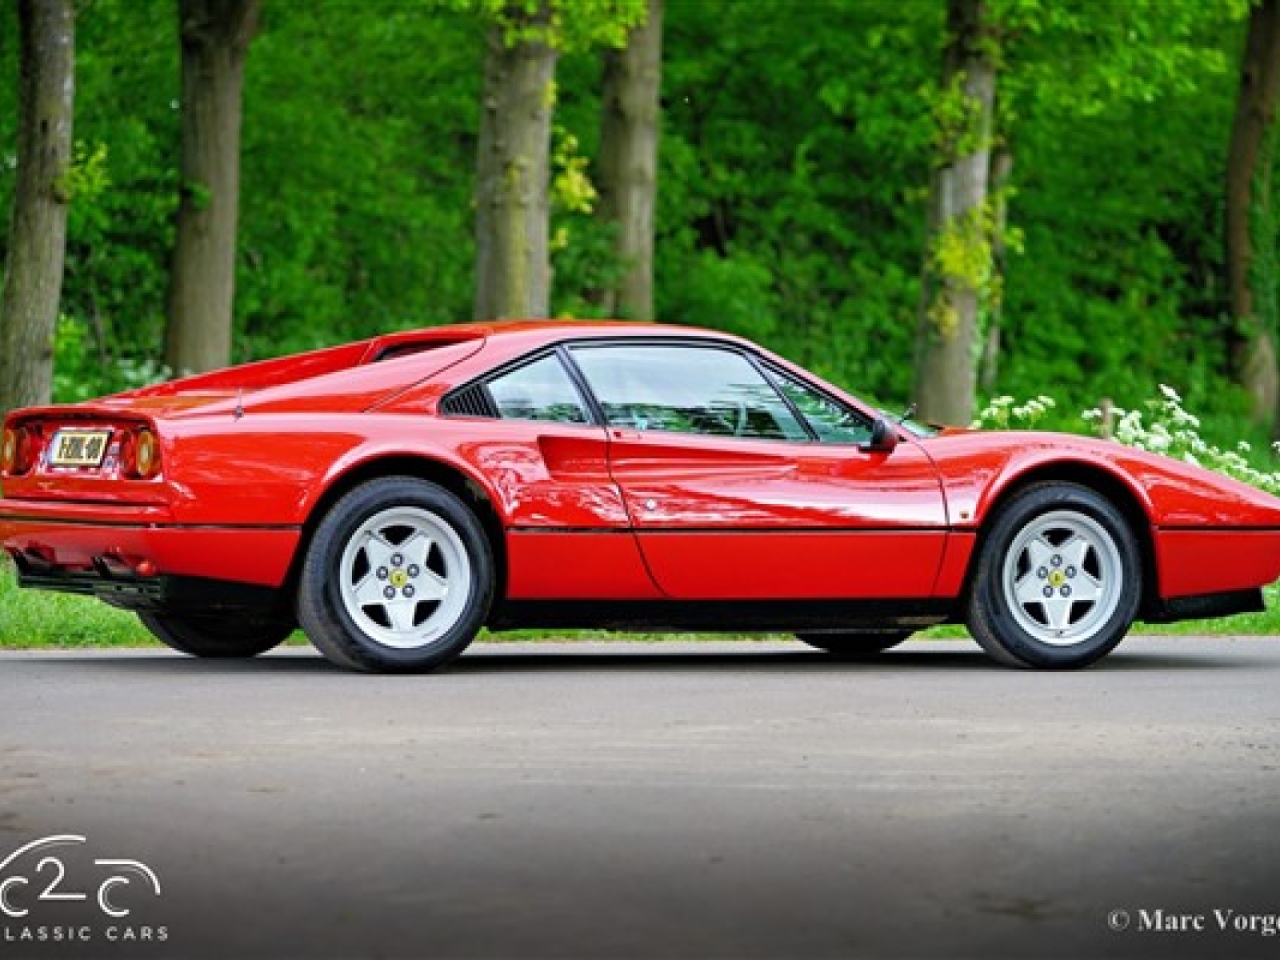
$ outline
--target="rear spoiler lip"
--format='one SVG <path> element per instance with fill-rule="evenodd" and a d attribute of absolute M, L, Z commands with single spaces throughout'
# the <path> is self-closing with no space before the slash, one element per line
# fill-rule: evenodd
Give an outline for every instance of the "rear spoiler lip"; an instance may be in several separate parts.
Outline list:
<path fill-rule="evenodd" d="M 31 422 L 100 421 L 138 423 L 155 428 L 156 419 L 150 415 L 124 407 L 114 407 L 108 404 L 91 401 L 86 403 L 24 407 L 9 412 L 4 419 L 4 426 L 12 427 Z"/>

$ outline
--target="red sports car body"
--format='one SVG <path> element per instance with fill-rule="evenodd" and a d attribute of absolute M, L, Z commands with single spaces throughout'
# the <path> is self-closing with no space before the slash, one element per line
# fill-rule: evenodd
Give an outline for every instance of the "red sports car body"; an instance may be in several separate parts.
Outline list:
<path fill-rule="evenodd" d="M 720 333 L 658 324 L 551 322 L 452 326 L 404 333 L 183 379 L 87 403 L 15 411 L 4 421 L 0 544 L 14 560 L 22 586 L 86 593 L 137 613 L 156 635 L 181 651 L 206 656 L 248 656 L 272 647 L 299 623 L 321 650 L 340 665 L 373 670 L 430 670 L 460 653 L 482 626 L 794 631 L 813 646 L 842 653 L 878 652 L 927 624 L 962 621 L 995 658 L 1015 666 L 1082 667 L 1114 648 L 1134 619 L 1171 620 L 1261 609 L 1261 587 L 1280 576 L 1280 500 L 1220 475 L 1108 442 L 1053 433 L 928 432 L 897 421 L 749 342 Z"/>

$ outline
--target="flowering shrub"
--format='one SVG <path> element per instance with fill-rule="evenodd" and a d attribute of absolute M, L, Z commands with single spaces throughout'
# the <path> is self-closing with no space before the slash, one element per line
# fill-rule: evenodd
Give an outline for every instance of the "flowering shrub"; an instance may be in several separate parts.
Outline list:
<path fill-rule="evenodd" d="M 1269 472 L 1257 468 L 1248 460 L 1253 451 L 1249 442 L 1240 441 L 1234 449 L 1223 449 L 1204 440 L 1200 434 L 1201 420 L 1182 406 L 1182 399 L 1174 389 L 1160 384 L 1160 397 L 1144 402 L 1143 409 L 1125 409 L 1114 407 L 1106 414 L 1099 407 L 1084 411 L 1080 416 L 1104 435 L 1110 421 L 1112 439 L 1131 447 L 1164 455 L 1207 468 L 1276 494 L 1280 496 L 1280 471 Z M 993 399 L 979 414 L 974 423 L 976 427 L 1004 429 L 1033 427 L 1055 407 L 1052 398 L 1041 396 L 1019 404 L 1012 397 L 1002 396 Z"/>
<path fill-rule="evenodd" d="M 1018 405 L 1014 398 L 1006 395 L 993 398 L 984 409 L 980 411 L 972 426 L 976 427 L 996 429 L 1029 429 L 1037 425 L 1056 405 L 1053 399 L 1043 394 Z"/>
<path fill-rule="evenodd" d="M 1181 396 L 1172 388 L 1161 384 L 1159 398 L 1145 401 L 1146 410 L 1113 408 L 1114 440 L 1136 448 L 1165 455 L 1213 470 L 1276 494 L 1280 494 L 1280 471 L 1266 472 L 1252 465 L 1247 458 L 1253 449 L 1247 441 L 1240 441 L 1234 449 L 1223 449 L 1207 442 L 1200 435 L 1201 420 L 1182 406 Z M 1104 413 L 1095 407 L 1081 414 L 1086 421 L 1101 425 Z"/>

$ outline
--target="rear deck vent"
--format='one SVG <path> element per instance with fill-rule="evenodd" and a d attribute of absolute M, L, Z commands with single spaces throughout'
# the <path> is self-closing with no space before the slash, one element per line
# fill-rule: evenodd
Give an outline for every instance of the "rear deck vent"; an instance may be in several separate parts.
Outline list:
<path fill-rule="evenodd" d="M 440 408 L 441 413 L 451 416 L 461 416 L 495 418 L 501 416 L 483 383 L 476 383 L 450 393 L 441 401 Z"/>

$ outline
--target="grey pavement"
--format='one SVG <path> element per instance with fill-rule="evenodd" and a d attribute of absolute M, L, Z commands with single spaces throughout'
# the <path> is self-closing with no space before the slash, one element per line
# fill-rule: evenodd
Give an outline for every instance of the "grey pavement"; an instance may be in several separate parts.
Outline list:
<path fill-rule="evenodd" d="M 479 644 L 447 672 L 415 678 L 341 673 L 309 650 L 292 648 L 246 663 L 201 662 L 159 650 L 0 654 L 0 862 L 27 843 L 53 835 L 85 838 L 27 852 L 0 870 L 0 903 L 25 916 L 0 915 L 0 957 L 431 957 L 488 958 L 1219 957 L 1280 955 L 1280 639 L 1132 638 L 1094 669 L 1062 675 L 999 669 L 968 642 L 914 641 L 872 663 L 843 663 L 798 645 L 773 642 Z M 139 860 L 156 874 L 159 895 L 136 873 L 98 898 L 116 859 Z M 37 899 L 53 879 L 52 893 L 85 893 L 86 900 Z"/>

